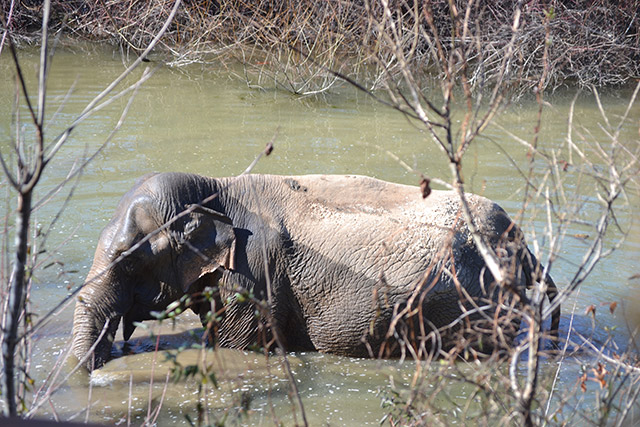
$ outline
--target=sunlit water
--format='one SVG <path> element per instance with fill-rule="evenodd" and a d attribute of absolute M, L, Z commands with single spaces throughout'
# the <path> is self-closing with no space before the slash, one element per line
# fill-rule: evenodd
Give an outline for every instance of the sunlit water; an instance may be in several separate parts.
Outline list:
<path fill-rule="evenodd" d="M 154 171 L 187 171 L 218 177 L 240 174 L 270 140 L 274 140 L 275 152 L 257 164 L 255 173 L 299 174 L 318 173 L 361 174 L 414 185 L 419 179 L 384 152 L 388 150 L 425 175 L 449 181 L 448 167 L 437 147 L 401 115 L 344 86 L 321 97 L 302 98 L 282 91 L 250 89 L 234 72 L 191 65 L 178 70 L 159 67 L 152 78 L 139 90 L 122 127 L 81 175 L 35 212 L 35 224 L 48 236 L 31 293 L 30 308 L 40 319 L 82 282 L 88 270 L 99 233 L 109 219 L 118 200 L 138 176 Z M 37 410 L 38 416 L 112 423 L 139 423 L 159 406 L 158 425 L 186 422 L 185 413 L 194 419 L 199 395 L 195 379 L 166 382 L 171 366 L 163 352 L 153 353 L 154 346 L 171 351 L 198 340 L 196 316 L 184 315 L 175 328 L 167 323 L 157 330 L 158 342 L 139 329 L 130 348 L 116 350 L 120 356 L 90 378 L 77 373 Z M 308 420 L 311 424 L 352 425 L 378 424 L 387 411 L 380 404 L 390 392 L 390 380 L 397 386 L 408 383 L 415 367 L 411 362 L 359 360 L 312 353 L 288 355 Z M 302 422 L 279 356 L 270 357 L 227 350 L 208 355 L 220 385 L 214 392 L 210 381 L 207 385 L 210 422 L 227 414 L 229 422 L 262 424 Z M 620 353 L 627 347 L 628 333 L 625 315 L 637 295 L 640 254 L 640 230 L 626 210 L 617 219 L 630 234 L 625 245 L 602 262 L 563 310 L 562 327 L 564 335 L 572 324 L 572 337 L 580 343 L 577 333 L 590 338 L 597 346 L 611 335 Z M 490 197 L 516 216 L 523 200 L 523 180 L 509 157 L 525 172 L 528 166 L 527 149 L 506 134 L 505 130 L 531 142 L 538 104 L 525 100 L 506 109 L 497 120 L 500 127 L 490 127 L 468 152 L 464 172 L 467 189 Z M 48 141 L 69 125 L 88 101 L 125 68 L 120 54 L 101 50 L 89 52 L 83 47 L 58 50 L 49 74 Z M 41 199 L 79 163 L 105 142 L 118 120 L 125 101 L 119 101 L 82 122 L 48 168 L 37 193 Z M 69 344 L 72 311 L 69 305 L 36 333 L 30 370 L 37 390 L 43 385 Z M 33 137 L 25 107 L 14 115 L 15 73 L 6 53 L 0 59 L 0 148 L 10 162 L 9 145 L 18 118 L 21 137 Z M 567 133 L 567 118 L 573 90 L 550 97 L 539 142 L 548 150 L 563 146 Z M 577 225 L 570 229 L 552 273 L 560 288 L 570 280 L 590 240 L 583 235 L 594 232 Z M 608 143 L 598 124 L 604 122 L 591 95 L 578 96 L 575 120 L 584 133 Z M 557 387 L 561 392 L 577 385 L 583 353 L 564 363 Z M 613 119 L 623 112 L 631 92 L 623 90 L 603 95 L 603 103 Z M 637 145 L 640 107 L 634 106 L 629 124 L 621 130 L 621 141 Z M 522 222 L 531 244 L 534 234 L 543 246 L 544 212 Z M 22 64 L 33 89 L 37 53 L 22 52 Z M 201 354 L 191 349 L 177 358 L 184 364 L 193 364 Z M 582 188 L 587 214 L 596 205 L 595 195 Z M 49 225 L 71 190 L 74 194 L 51 229 Z M 593 303 L 598 309 L 594 328 L 584 310 Z M 469 396 L 463 387 L 450 392 L 463 400 Z M 619 302 L 613 316 L 603 304 Z M 6 180 L 2 180 L 2 207 L 6 202 Z M 70 372 L 65 365 L 54 384 Z M 639 206 L 631 193 L 631 205 Z M 545 369 L 552 373 L 555 363 Z"/>

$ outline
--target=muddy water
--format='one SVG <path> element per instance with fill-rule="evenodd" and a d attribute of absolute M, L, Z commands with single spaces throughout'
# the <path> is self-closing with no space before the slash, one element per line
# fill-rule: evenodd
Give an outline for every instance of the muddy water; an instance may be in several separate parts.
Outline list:
<path fill-rule="evenodd" d="M 276 143 L 273 155 L 260 161 L 253 172 L 285 174 L 330 173 L 362 174 L 413 185 L 418 179 L 384 152 L 388 150 L 425 175 L 449 181 L 447 165 L 429 139 L 398 114 L 345 87 L 318 98 L 301 98 L 281 91 L 250 89 L 237 75 L 242 70 L 195 66 L 176 69 L 157 67 L 153 78 L 140 89 L 121 128 L 78 179 L 49 199 L 49 193 L 75 166 L 105 143 L 125 104 L 122 100 L 90 117 L 76 131 L 47 170 L 38 194 L 45 201 L 34 214 L 41 233 L 47 233 L 46 251 L 40 256 L 30 300 L 32 312 L 42 317 L 82 281 L 90 265 L 96 241 L 120 197 L 139 175 L 155 171 L 185 171 L 214 176 L 239 175 L 271 139 Z M 269 425 L 278 420 L 289 424 L 300 419 L 278 355 L 266 360 L 260 355 L 232 351 L 180 353 L 176 360 L 182 366 L 205 363 L 215 372 L 219 388 L 214 390 L 212 379 L 191 378 L 175 383 L 167 380 L 177 348 L 200 341 L 196 316 L 183 315 L 175 325 L 150 326 L 155 335 L 139 329 L 131 345 L 114 350 L 120 356 L 91 378 L 75 374 L 36 411 L 41 417 L 138 424 L 149 415 L 160 425 L 185 423 L 185 413 L 195 418 L 198 399 L 206 391 L 209 422 L 226 416 L 231 422 Z M 414 365 L 395 361 L 357 360 L 317 354 L 293 354 L 288 357 L 310 424 L 377 424 L 385 413 L 381 400 L 390 393 L 389 383 L 404 384 L 412 376 Z M 640 258 L 640 228 L 626 209 L 617 218 L 629 235 L 626 243 L 596 269 L 564 311 L 562 326 L 565 333 L 570 328 L 600 344 L 612 334 L 615 345 L 624 350 L 628 337 L 622 308 L 629 308 L 638 284 L 637 275 Z M 531 142 L 538 106 L 527 100 L 508 108 L 467 153 L 464 172 L 467 189 L 491 197 L 515 216 L 523 203 L 523 180 L 517 169 L 526 170 L 529 160 L 523 147 L 508 132 Z M 73 47 L 57 51 L 49 76 L 49 140 L 63 130 L 93 97 L 123 69 L 123 61 L 118 52 Z M 71 308 L 65 308 L 36 333 L 30 370 L 37 390 L 50 380 L 58 359 L 66 353 L 71 327 Z M 0 56 L 0 147 L 5 154 L 17 119 L 24 124 L 28 112 L 22 107 L 13 115 L 14 74 L 7 55 Z M 594 231 L 578 224 L 571 226 L 552 274 L 561 287 L 572 278 Z M 539 140 L 547 150 L 562 148 L 566 137 L 568 111 L 574 91 L 552 95 Z M 603 121 L 592 97 L 584 93 L 577 98 L 575 122 L 582 127 L 575 140 L 592 137 L 608 144 L 599 125 Z M 587 184 L 577 168 L 568 168 L 565 192 L 579 192 L 585 221 L 594 221 L 597 202 L 594 184 Z M 630 92 L 623 90 L 604 94 L 602 101 L 613 118 L 623 112 Z M 543 211 L 522 221 L 530 242 L 537 238 L 543 247 L 545 222 Z M 630 146 L 639 142 L 640 106 L 631 111 L 632 122 L 621 130 L 620 141 Z M 579 357 L 562 368 L 558 389 L 573 387 L 579 375 Z M 33 82 L 38 54 L 23 51 L 22 59 L 28 80 Z M 598 307 L 595 331 L 585 310 L 591 303 Z M 465 400 L 468 392 L 453 384 L 450 395 Z M 57 221 L 49 226 L 71 191 L 73 195 Z M 612 315 L 602 305 L 617 300 L 620 308 Z M 31 129 L 19 124 L 22 139 L 33 137 Z M 54 384 L 69 372 L 65 363 Z M 631 205 L 638 207 L 637 197 L 629 193 Z M 576 163 L 565 149 L 561 158 Z M 595 151 L 583 147 L 597 163 Z M 3 180 L 2 207 L 6 202 Z M 617 234 L 610 233 L 609 245 Z M 155 347 L 167 352 L 153 353 Z"/>

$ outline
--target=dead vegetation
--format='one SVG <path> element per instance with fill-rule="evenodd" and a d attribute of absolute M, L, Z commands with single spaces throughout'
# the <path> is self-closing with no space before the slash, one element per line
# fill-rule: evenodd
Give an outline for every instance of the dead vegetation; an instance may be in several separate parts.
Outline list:
<path fill-rule="evenodd" d="M 493 425 L 528 425 L 589 422 L 596 425 L 632 423 L 640 392 L 637 354 L 633 347 L 615 357 L 605 348 L 591 348 L 589 341 L 562 342 L 557 363 L 544 371 L 547 359 L 543 322 L 556 307 L 545 303 L 546 276 L 560 255 L 571 225 L 579 222 L 590 230 L 582 260 L 560 294 L 556 306 L 576 292 L 596 266 L 617 249 L 631 228 L 617 222 L 616 211 L 637 209 L 638 144 L 620 140 L 620 129 L 632 121 L 640 86 L 635 89 L 622 116 L 609 114 L 593 89 L 607 139 L 597 140 L 567 118 L 566 145 L 556 152 L 545 147 L 538 135 L 549 89 L 574 82 L 586 87 L 627 84 L 640 76 L 639 1 L 616 3 L 611 0 L 593 1 L 578 8 L 573 2 L 514 2 L 434 1 L 421 3 L 408 1 L 244 1 L 188 1 L 183 3 L 158 46 L 173 65 L 212 61 L 222 58 L 240 59 L 245 65 L 247 82 L 262 86 L 269 78 L 279 87 L 298 94 L 318 94 L 344 80 L 375 97 L 379 88 L 386 94 L 379 99 L 404 114 L 425 136 L 425 149 L 430 144 L 450 168 L 451 177 L 422 177 L 425 191 L 436 181 L 457 190 L 464 205 L 463 159 L 469 148 L 515 94 L 534 91 L 540 112 L 535 129 L 523 138 L 513 137 L 526 151 L 531 164 L 522 170 L 522 209 L 516 220 L 524 223 L 540 216 L 548 226 L 536 236 L 533 229 L 536 254 L 545 267 L 537 273 L 530 304 L 518 313 L 526 327 L 520 342 L 501 348 L 506 357 L 477 361 L 464 344 L 434 364 L 428 357 L 415 357 L 415 374 L 409 387 L 390 385 L 385 401 L 390 425 L 451 424 L 450 412 L 440 404 L 451 401 L 451 383 L 463 383 L 472 397 L 455 411 L 462 421 L 474 420 Z M 99 0 L 95 2 L 52 0 L 50 33 L 67 35 L 72 38 L 113 43 L 142 60 L 148 46 L 170 14 L 174 1 L 151 2 Z M 41 1 L 3 1 L 3 35 L 8 28 L 14 41 L 30 42 L 41 21 Z M 580 348 L 592 355 L 575 390 L 564 391 L 559 398 L 553 384 L 572 348 Z M 473 218 L 462 212 L 477 245 L 500 286 L 507 286 L 510 270 L 473 229 Z M 593 383 L 601 387 L 592 415 L 572 412 L 582 389 Z M 12 395 L 7 414 L 19 413 L 12 382 L 7 381 L 5 396 Z M 16 269 L 25 271 L 27 234 Z M 590 195 L 598 207 L 587 215 L 583 196 Z M 42 136 L 33 142 L 41 156 L 47 140 Z M 44 109 L 44 72 L 38 88 Z M 37 116 L 33 108 L 33 126 L 42 127 L 43 121 Z M 7 361 L 16 353 L 15 346 L 4 351 Z M 304 417 L 303 401 L 298 398 L 296 410 Z M 16 181 L 16 193 L 21 197 L 27 191 Z M 475 324 L 461 330 L 473 338 Z M 19 311 L 22 296 L 17 294 L 14 305 Z M 46 66 L 47 50 L 44 46 L 42 67 Z M 15 332 L 7 341 L 16 341 Z"/>
<path fill-rule="evenodd" d="M 518 38 L 516 42 L 515 60 L 509 72 L 516 75 L 521 86 L 527 82 L 530 88 L 536 85 L 542 72 L 543 47 L 548 44 L 548 71 L 544 87 L 553 88 L 574 82 L 581 86 L 622 85 L 640 77 L 640 2 L 636 0 L 622 2 L 599 0 L 586 2 L 552 1 L 528 1 L 473 2 L 438 0 L 422 2 L 399 0 L 384 2 L 365 0 L 316 2 L 307 0 L 203 1 L 189 0 L 183 4 L 161 44 L 169 62 L 177 65 L 199 61 L 219 60 L 222 53 L 238 58 L 270 75 L 280 72 L 279 83 L 283 88 L 301 93 L 316 91 L 334 82 L 304 59 L 310 56 L 325 68 L 338 69 L 340 63 L 353 76 L 378 53 L 389 50 L 368 17 L 379 15 L 387 2 L 398 24 L 414 34 L 402 47 L 409 65 L 420 72 L 433 71 L 429 51 L 434 34 L 460 43 L 444 43 L 440 46 L 445 53 L 461 44 L 470 46 L 473 52 L 467 56 L 466 66 L 472 67 L 477 78 L 499 72 L 503 48 L 511 41 L 514 9 L 520 10 Z M 53 1 L 51 5 L 51 32 L 64 34 L 74 39 L 108 42 L 138 54 L 148 45 L 168 15 L 174 2 L 170 0 L 147 2 L 131 0 Z M 12 0 L 2 2 L 3 25 L 24 42 L 37 41 L 35 35 L 42 17 L 42 0 Z M 451 26 L 451 15 L 465 9 L 465 33 Z M 378 65 L 388 71 L 396 66 L 391 57 Z M 370 76 L 369 86 L 375 87 L 378 71 Z"/>

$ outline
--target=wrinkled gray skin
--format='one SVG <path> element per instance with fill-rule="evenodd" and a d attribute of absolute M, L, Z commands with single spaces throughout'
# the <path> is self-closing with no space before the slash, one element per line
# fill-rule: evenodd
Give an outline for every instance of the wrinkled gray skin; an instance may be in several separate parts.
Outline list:
<path fill-rule="evenodd" d="M 526 247 L 518 229 L 500 207 L 483 197 L 468 195 L 476 224 L 504 261 L 515 266 L 511 288 L 497 290 L 461 219 L 457 195 L 451 192 L 434 191 L 425 200 L 417 187 L 394 184 L 360 176 L 327 176 L 317 175 L 292 177 L 256 175 L 216 179 L 181 173 L 144 175 L 121 200 L 112 219 L 101 234 L 87 281 L 79 294 L 74 316 L 73 352 L 81 360 L 103 333 L 87 365 L 89 369 L 100 367 L 108 360 L 117 328 L 122 318 L 124 340 L 129 339 L 137 321 L 152 319 L 150 312 L 162 310 L 185 294 L 196 292 L 207 286 L 219 286 L 221 296 L 213 302 L 217 311 L 224 300 L 227 304 L 218 328 L 220 346 L 244 348 L 256 342 L 260 323 L 251 304 L 229 301 L 240 286 L 250 291 L 258 298 L 267 299 L 267 269 L 271 280 L 271 313 L 287 350 L 313 350 L 351 356 L 377 355 L 395 313 L 403 309 L 412 295 L 426 329 L 414 329 L 418 333 L 444 327 L 461 315 L 461 288 L 480 306 L 484 300 L 502 298 L 505 303 L 521 301 L 536 261 Z M 197 204 L 216 192 L 219 196 L 146 238 L 192 204 Z M 191 307 L 203 319 L 212 306 L 208 303 Z M 111 265 L 121 256 L 124 261 Z M 463 306 L 473 308 L 468 301 Z"/>

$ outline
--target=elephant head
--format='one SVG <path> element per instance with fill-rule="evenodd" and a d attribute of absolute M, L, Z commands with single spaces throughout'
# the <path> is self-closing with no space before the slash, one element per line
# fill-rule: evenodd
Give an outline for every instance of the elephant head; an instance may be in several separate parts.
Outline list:
<path fill-rule="evenodd" d="M 123 319 L 123 335 L 126 342 L 135 329 L 135 322 L 153 319 L 152 311 L 160 311 L 185 294 L 193 283 L 203 276 L 216 270 L 233 268 L 235 237 L 233 226 L 229 217 L 199 203 L 208 195 L 203 186 L 188 182 L 180 175 L 173 177 L 171 184 L 172 194 L 164 193 L 162 199 L 155 196 L 163 191 L 166 175 L 160 175 L 161 179 L 143 179 L 122 198 L 112 219 L 100 236 L 91 270 L 77 298 L 74 316 L 73 335 L 73 352 L 90 370 L 101 366 L 108 360 L 119 323 Z"/>

